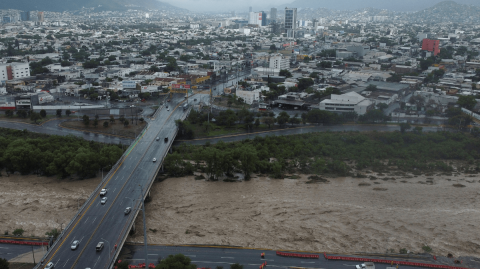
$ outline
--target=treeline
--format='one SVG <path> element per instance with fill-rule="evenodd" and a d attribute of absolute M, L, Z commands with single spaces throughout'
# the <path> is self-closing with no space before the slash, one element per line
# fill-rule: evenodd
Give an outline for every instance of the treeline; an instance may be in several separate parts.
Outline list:
<path fill-rule="evenodd" d="M 183 144 L 175 149 L 174 153 L 167 156 L 165 160 L 165 167 L 170 176 L 181 176 L 190 174 L 199 169 L 207 174 L 210 179 L 217 179 L 223 176 L 231 177 L 235 171 L 243 173 L 247 179 L 254 173 L 269 174 L 275 177 L 279 177 L 286 172 L 313 173 L 317 174 L 330 173 L 345 175 L 350 173 L 352 164 L 358 169 L 372 169 L 376 171 L 390 170 L 389 166 L 393 166 L 406 171 L 452 171 L 453 167 L 444 161 L 453 160 L 466 161 L 467 165 L 465 169 L 480 171 L 480 141 L 469 134 L 446 132 L 429 133 L 415 132 L 402 133 L 397 131 L 389 133 L 330 132 L 305 134 L 293 136 L 282 136 L 256 137 L 255 139 L 232 143 L 220 142 L 214 145 L 196 146 Z"/>
<path fill-rule="evenodd" d="M 112 167 L 123 154 L 122 146 L 114 145 L 108 145 L 86 140 L 72 136 L 51 136 L 23 131 L 0 128 L 0 169 L 6 169 L 7 173 L 21 172 L 21 174 L 28 174 L 33 173 L 48 176 L 56 175 L 63 178 L 73 175 L 77 175 L 81 178 L 88 178 L 96 176 L 96 173 L 103 168 L 106 172 Z"/>
<path fill-rule="evenodd" d="M 207 131 L 219 126 L 230 128 L 242 126 L 248 131 L 259 127 L 260 123 L 270 127 L 276 124 L 281 127 L 289 125 L 309 124 L 335 125 L 358 120 L 359 123 L 383 123 L 391 119 L 389 116 L 385 116 L 382 110 L 378 109 L 368 111 L 365 115 L 358 116 L 355 112 L 340 114 L 317 109 L 291 116 L 283 110 L 276 118 L 273 112 L 251 112 L 246 109 L 235 111 L 229 109 L 212 115 L 203 112 L 199 112 L 192 110 L 185 121 L 178 120 L 176 123 L 179 128 L 179 138 L 190 139 L 195 138 L 194 125 L 203 126 Z M 215 118 L 215 124 L 208 123 L 208 118 Z"/>

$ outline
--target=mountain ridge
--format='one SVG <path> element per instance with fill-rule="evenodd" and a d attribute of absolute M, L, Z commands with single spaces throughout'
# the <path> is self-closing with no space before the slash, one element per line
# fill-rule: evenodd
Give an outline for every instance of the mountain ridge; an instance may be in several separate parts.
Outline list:
<path fill-rule="evenodd" d="M 15 9 L 27 11 L 32 10 L 54 11 L 57 12 L 79 10 L 83 8 L 94 8 L 98 10 L 104 10 L 121 11 L 129 9 L 155 9 L 178 10 L 176 11 L 187 10 L 167 3 L 155 0 L 88 0 L 84 1 L 72 0 L 18 0 L 14 1 L 0 1 L 0 9 Z"/>
<path fill-rule="evenodd" d="M 354 10 L 372 7 L 379 9 L 387 9 L 393 11 L 401 11 L 405 12 L 418 11 L 429 8 L 442 2 L 455 2 L 453 1 L 433 0 L 429 1 L 407 0 L 399 1 L 371 0 L 354 1 L 344 0 L 338 0 L 334 1 L 326 0 L 295 0 L 295 1 L 287 5 L 278 6 L 278 8 L 290 7 L 305 8 L 325 8 L 335 10 Z M 480 1 L 476 0 L 456 0 L 457 4 L 480 6 Z"/>

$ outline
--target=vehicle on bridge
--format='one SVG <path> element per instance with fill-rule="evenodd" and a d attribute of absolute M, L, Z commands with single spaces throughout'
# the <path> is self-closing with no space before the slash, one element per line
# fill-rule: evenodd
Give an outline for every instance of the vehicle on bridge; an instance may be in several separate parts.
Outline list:
<path fill-rule="evenodd" d="M 156 158 L 153 158 L 153 162 L 156 162 Z"/>
<path fill-rule="evenodd" d="M 74 250 L 78 248 L 80 242 L 77 240 L 73 241 L 73 242 L 71 246 L 71 249 Z"/>
<path fill-rule="evenodd" d="M 107 189 L 105 188 L 100 191 L 100 196 L 105 196 L 107 193 Z"/>
<path fill-rule="evenodd" d="M 104 242 L 99 242 L 96 247 L 96 250 L 97 252 L 102 250 L 104 246 Z"/>
<path fill-rule="evenodd" d="M 49 262 L 46 266 L 45 269 L 53 269 L 54 267 L 54 266 L 53 262 Z"/>
<path fill-rule="evenodd" d="M 102 205 L 106 203 L 107 199 L 107 197 L 103 197 L 101 200 L 101 203 Z"/>
<path fill-rule="evenodd" d="M 125 215 L 128 215 L 131 211 L 131 207 L 127 207 L 124 212 Z"/>

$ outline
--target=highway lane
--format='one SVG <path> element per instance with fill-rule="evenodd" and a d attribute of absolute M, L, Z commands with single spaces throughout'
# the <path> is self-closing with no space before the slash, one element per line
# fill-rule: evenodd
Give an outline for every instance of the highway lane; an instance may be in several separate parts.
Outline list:
<path fill-rule="evenodd" d="M 170 141 L 176 129 L 174 120 L 178 119 L 186 113 L 181 108 L 173 109 L 183 98 L 178 97 L 173 99 L 168 112 L 166 108 L 162 109 L 156 119 L 150 123 L 147 130 L 139 140 L 111 178 L 107 179 L 106 186 L 108 192 L 106 196 L 108 199 L 105 205 L 100 204 L 100 197 L 98 193 L 74 222 L 70 230 L 66 232 L 64 238 L 59 239 L 58 246 L 50 254 L 44 264 L 50 261 L 54 263 L 56 268 L 105 268 L 108 264 L 110 259 L 115 253 L 114 245 L 121 243 L 122 233 L 126 233 L 128 224 L 132 221 L 138 211 L 141 199 L 145 194 L 146 185 L 153 176 L 168 148 L 163 139 L 168 136 Z M 69 245 L 75 240 L 80 240 L 80 247 L 72 252 Z M 105 242 L 104 250 L 95 252 L 95 247 L 99 241 Z M 126 207 L 134 203 L 134 210 L 127 216 L 123 213 Z M 154 140 L 157 136 L 162 138 L 158 141 Z M 153 158 L 157 158 L 157 163 L 152 162 Z M 143 193 L 139 185 L 143 186 Z"/>
<path fill-rule="evenodd" d="M 255 250 L 249 249 L 200 247 L 180 246 L 182 247 L 172 246 L 148 246 L 148 253 L 149 259 L 157 263 L 158 259 L 163 259 L 170 255 L 174 255 L 180 253 L 185 255 L 191 259 L 192 263 L 196 264 L 198 269 L 199 267 L 214 268 L 220 265 L 227 269 L 231 264 L 238 263 L 243 264 L 245 269 L 257 269 L 263 262 L 267 261 L 267 267 L 276 267 L 287 268 L 291 267 L 335 269 L 340 268 L 351 269 L 360 262 L 338 261 L 331 261 L 323 258 L 323 254 L 315 253 L 301 253 L 304 254 L 315 254 L 320 255 L 320 259 L 312 259 L 296 258 L 277 256 L 274 251 L 268 250 Z M 145 255 L 143 246 L 138 246 L 126 245 L 121 252 L 129 259 L 125 259 L 132 264 L 142 263 Z M 375 264 L 376 269 L 384 269 L 389 266 L 385 264 Z M 415 269 L 420 267 L 401 266 L 405 268 Z M 266 257 L 263 259 L 259 256 L 263 251 Z"/>
<path fill-rule="evenodd" d="M 194 145 L 202 145 L 208 142 L 213 144 L 220 141 L 229 142 L 233 142 L 248 139 L 253 139 L 258 136 L 261 137 L 287 135 L 293 135 L 317 132 L 329 132 L 327 131 L 336 132 L 352 131 L 367 132 L 375 131 L 384 132 L 388 132 L 399 131 L 399 125 L 335 125 L 333 126 L 310 126 L 295 128 L 289 128 L 272 131 L 261 131 L 257 132 L 255 131 L 247 133 L 227 135 L 219 137 L 203 138 L 191 140 L 176 140 L 174 145 L 180 145 L 183 143 Z M 441 127 L 430 126 L 422 128 L 424 132 L 433 132 L 449 130 Z"/>

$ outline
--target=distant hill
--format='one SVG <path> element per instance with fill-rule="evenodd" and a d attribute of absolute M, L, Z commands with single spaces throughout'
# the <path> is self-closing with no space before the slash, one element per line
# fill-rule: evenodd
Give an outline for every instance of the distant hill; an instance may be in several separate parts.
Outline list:
<path fill-rule="evenodd" d="M 277 6 L 280 8 L 290 7 L 305 8 L 324 8 L 338 10 L 354 10 L 372 7 L 378 9 L 387 9 L 393 11 L 417 11 L 428 8 L 443 1 L 441 0 L 408 0 L 396 1 L 374 0 L 363 0 L 359 1 L 355 0 L 334 0 L 336 1 L 328 0 L 297 0 L 287 5 Z M 457 0 L 457 3 L 480 6 L 480 0 Z"/>
<path fill-rule="evenodd" d="M 149 9 L 177 11 L 187 11 L 185 10 L 166 3 L 155 0 L 85 0 L 81 1 L 77 0 L 17 0 L 13 1 L 0 1 L 0 9 L 16 9 L 28 11 L 29 10 L 58 11 L 56 12 L 78 10 L 84 8 L 94 8 L 97 10 L 106 10 L 119 11 L 129 9 Z"/>
<path fill-rule="evenodd" d="M 444 21 L 447 20 L 453 22 L 463 23 L 472 22 L 476 22 L 480 21 L 480 7 L 476 6 L 471 6 L 459 4 L 454 1 L 443 1 L 429 8 L 410 14 L 409 15 L 410 18 L 415 21 L 428 20 Z"/>

